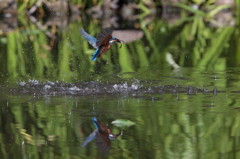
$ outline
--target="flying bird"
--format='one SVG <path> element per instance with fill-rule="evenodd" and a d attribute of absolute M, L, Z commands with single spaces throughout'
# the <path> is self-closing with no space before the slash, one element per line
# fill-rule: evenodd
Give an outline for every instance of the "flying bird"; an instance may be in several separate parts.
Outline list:
<path fill-rule="evenodd" d="M 96 128 L 85 140 L 82 144 L 82 147 L 84 147 L 90 142 L 95 139 L 96 143 L 96 145 L 99 150 L 102 154 L 107 154 L 110 149 L 111 141 L 111 140 L 115 140 L 115 139 L 123 134 L 122 131 L 118 134 L 112 134 L 112 131 L 105 125 L 95 117 L 92 118 L 93 123 Z"/>
<path fill-rule="evenodd" d="M 80 30 L 81 35 L 96 49 L 92 57 L 92 61 L 94 61 L 104 53 L 108 51 L 111 47 L 112 44 L 116 43 L 120 43 L 121 44 L 120 48 L 122 45 L 123 41 L 118 39 L 118 38 L 112 36 L 112 29 L 108 28 L 106 28 L 99 33 L 96 38 L 90 35 L 82 28 Z"/>

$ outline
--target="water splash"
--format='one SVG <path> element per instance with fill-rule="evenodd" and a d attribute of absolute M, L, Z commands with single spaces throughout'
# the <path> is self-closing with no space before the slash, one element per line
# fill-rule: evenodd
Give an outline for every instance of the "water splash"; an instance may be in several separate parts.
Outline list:
<path fill-rule="evenodd" d="M 186 86 L 166 85 L 162 85 L 152 82 L 149 86 L 149 82 L 143 81 L 135 80 L 131 82 L 116 83 L 102 82 L 91 82 L 69 83 L 53 82 L 49 81 L 45 82 L 40 82 L 36 80 L 30 80 L 27 82 L 22 81 L 18 83 L 18 87 L 11 89 L 14 93 L 24 94 L 47 95 L 118 95 L 120 94 L 126 96 L 139 96 L 152 94 L 175 93 L 173 94 L 180 93 L 185 93 L 190 95 L 197 93 L 215 93 L 211 90 L 208 90 L 203 88 L 199 88 Z"/>

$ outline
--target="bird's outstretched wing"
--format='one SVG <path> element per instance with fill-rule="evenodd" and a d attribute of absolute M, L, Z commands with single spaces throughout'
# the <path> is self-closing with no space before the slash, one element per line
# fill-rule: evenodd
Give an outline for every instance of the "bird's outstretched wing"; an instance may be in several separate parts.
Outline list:
<path fill-rule="evenodd" d="M 97 43 L 96 44 L 98 47 L 102 45 L 106 45 L 109 44 L 109 40 L 110 40 L 112 36 L 112 32 L 113 32 L 111 28 L 106 28 L 104 29 L 98 34 L 97 39 Z"/>
<path fill-rule="evenodd" d="M 98 48 L 97 45 L 97 39 L 94 37 L 90 35 L 86 32 L 85 31 L 82 27 L 80 30 L 81 35 L 87 40 L 88 40 L 88 41 L 93 47 L 97 49 Z"/>
<path fill-rule="evenodd" d="M 84 147 L 90 142 L 96 138 L 96 135 L 98 131 L 97 129 L 95 130 L 86 138 L 82 144 L 82 147 Z"/>

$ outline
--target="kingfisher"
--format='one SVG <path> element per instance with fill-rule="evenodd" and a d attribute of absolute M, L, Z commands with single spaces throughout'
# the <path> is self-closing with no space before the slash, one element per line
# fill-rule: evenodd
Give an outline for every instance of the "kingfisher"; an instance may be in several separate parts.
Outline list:
<path fill-rule="evenodd" d="M 80 30 L 81 35 L 96 49 L 96 50 L 93 55 L 91 60 L 94 61 L 104 53 L 108 51 L 110 49 L 111 45 L 115 43 L 119 43 L 121 44 L 120 48 L 121 48 L 123 41 L 118 39 L 118 38 L 112 36 L 112 29 L 108 28 L 106 28 L 99 33 L 96 38 L 90 35 L 82 28 Z"/>
<path fill-rule="evenodd" d="M 111 140 L 115 140 L 115 139 L 123 134 L 122 130 L 119 134 L 112 134 L 112 132 L 107 125 L 105 125 L 99 120 L 95 117 L 92 118 L 93 123 L 96 128 L 85 140 L 82 144 L 82 147 L 84 147 L 90 142 L 95 139 L 96 141 L 96 145 L 99 150 L 102 154 L 107 154 L 110 149 L 111 141 Z"/>

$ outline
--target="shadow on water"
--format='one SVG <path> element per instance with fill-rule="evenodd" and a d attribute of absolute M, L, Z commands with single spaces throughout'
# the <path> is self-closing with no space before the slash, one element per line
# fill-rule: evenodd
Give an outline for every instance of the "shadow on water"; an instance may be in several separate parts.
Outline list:
<path fill-rule="evenodd" d="M 0 158 L 99 158 L 99 152 L 93 142 L 89 142 L 85 147 L 81 147 L 89 133 L 96 129 L 90 118 L 95 117 L 111 127 L 112 134 L 119 134 L 119 128 L 107 122 L 123 119 L 135 123 L 132 127 L 123 128 L 124 134 L 111 144 L 111 150 L 106 158 L 239 158 L 239 144 L 240 122 L 239 113 L 240 105 L 239 94 L 240 90 L 239 83 L 240 62 L 239 55 L 239 14 L 235 8 L 239 7 L 239 3 L 228 6 L 217 1 L 214 5 L 206 2 L 201 4 L 179 3 L 170 4 L 164 1 L 160 4 L 142 1 L 135 3 L 120 3 L 103 1 L 70 1 L 60 1 L 54 2 L 36 1 L 29 3 L 9 1 L 0 1 L 0 90 Z M 126 42 L 121 48 L 114 46 L 95 62 L 91 61 L 94 50 L 80 35 L 79 29 L 84 28 L 90 34 L 94 36 L 104 28 L 111 26 L 114 30 L 113 35 Z M 94 131 L 92 135 L 96 136 L 101 134 Z M 81 5 L 72 5 L 81 2 Z"/>

